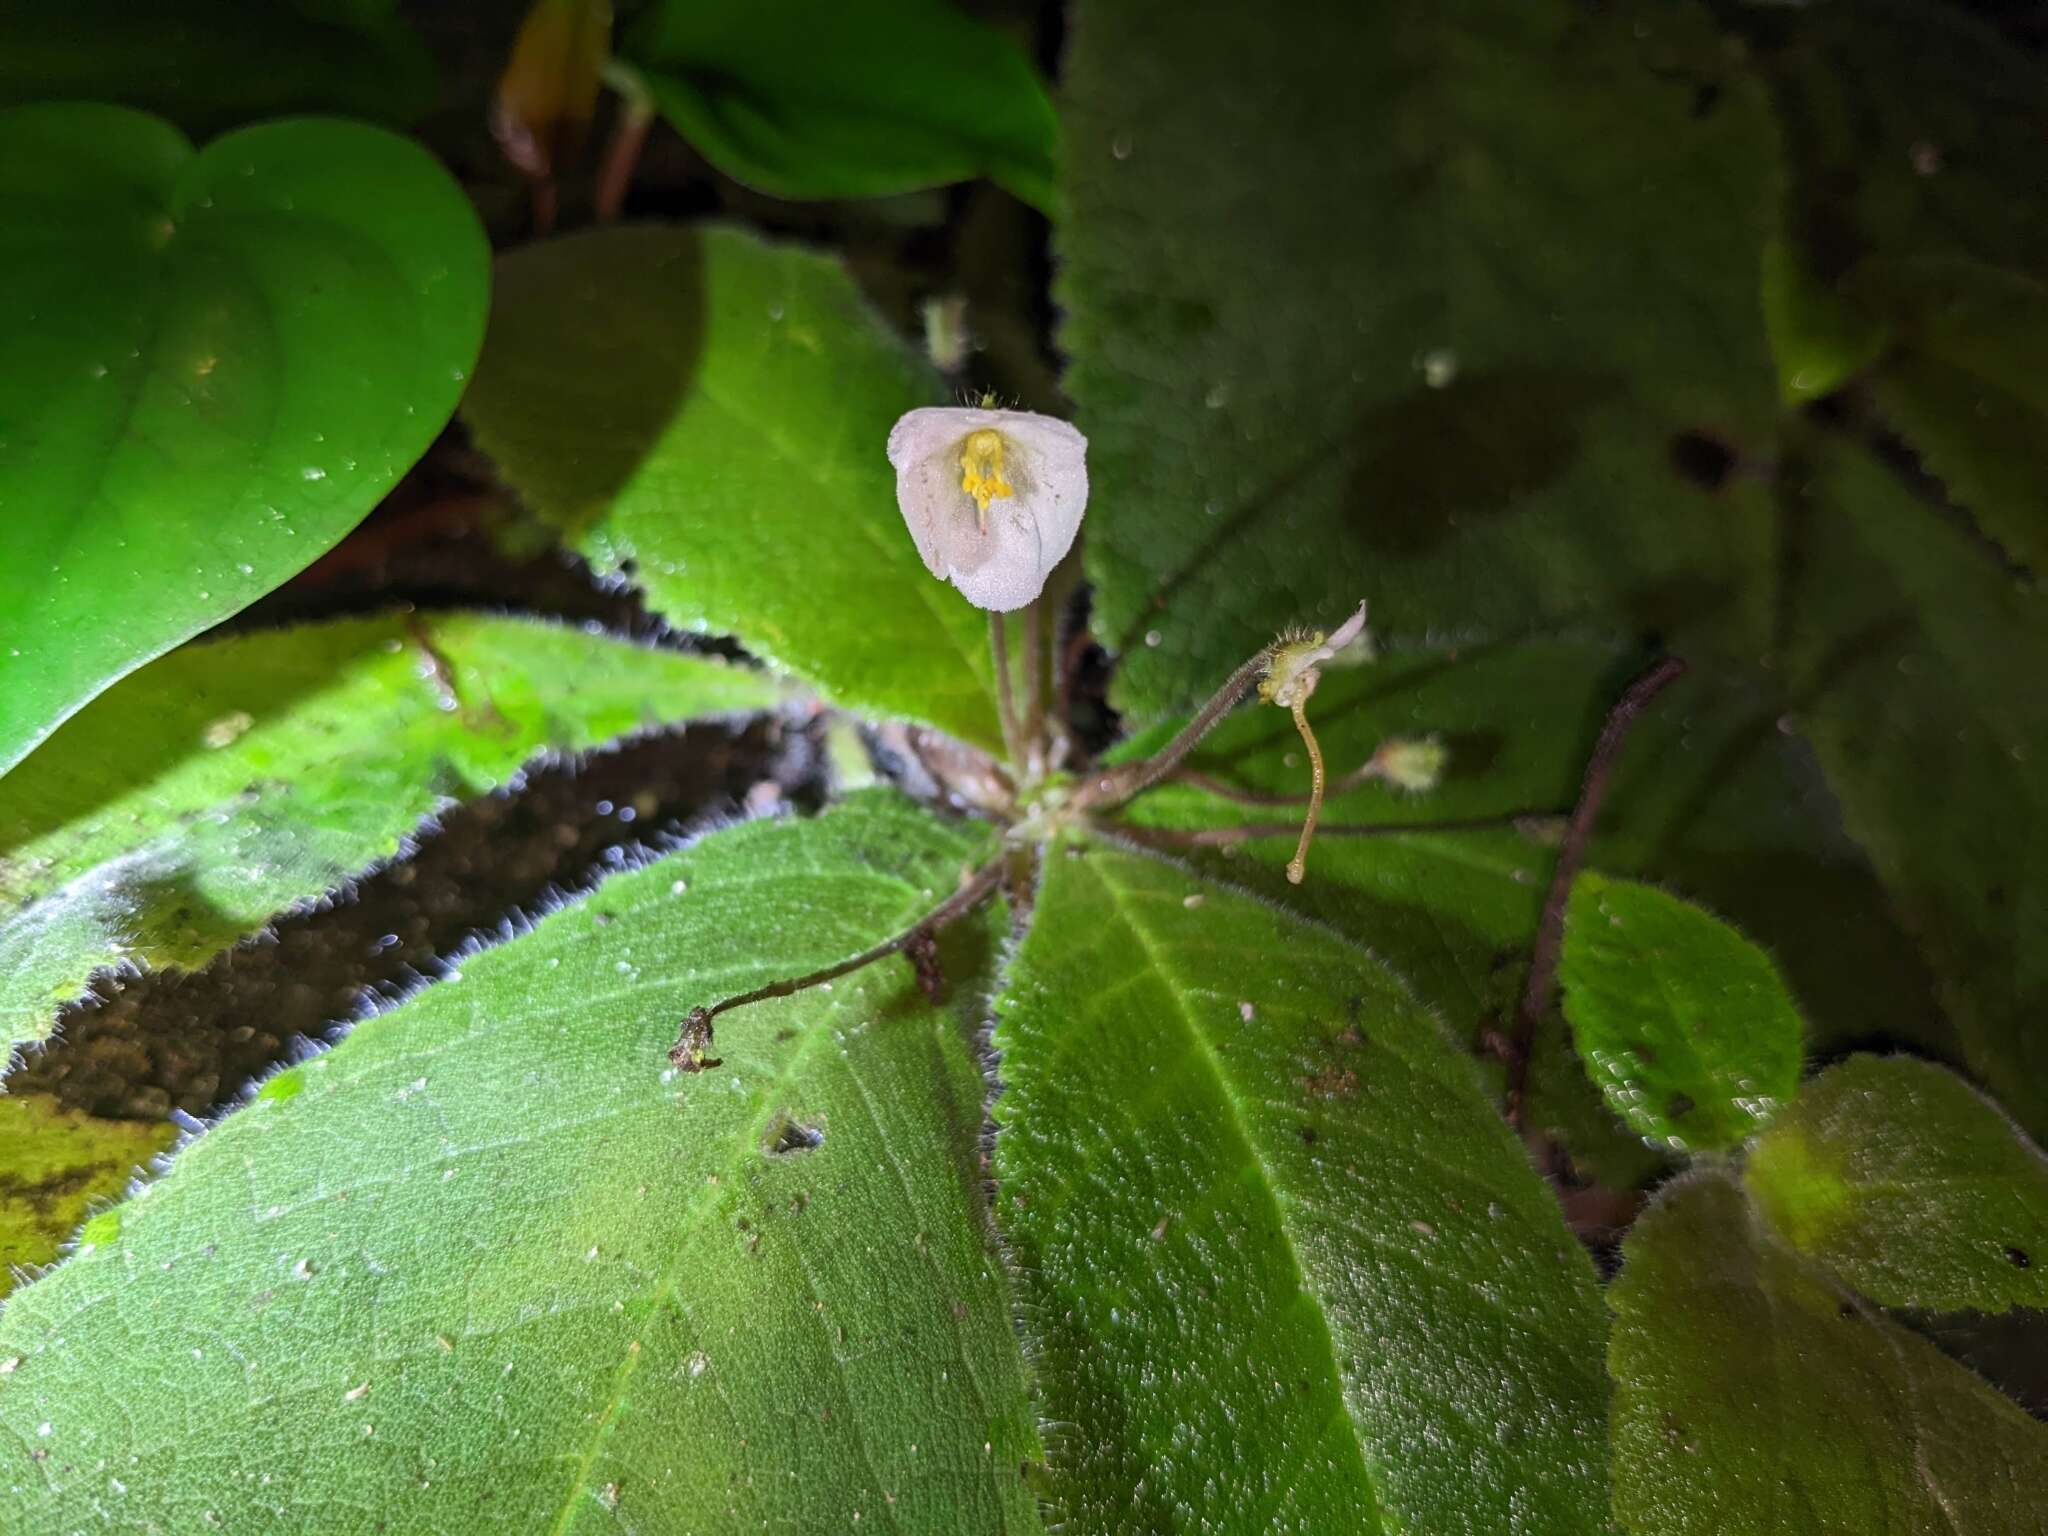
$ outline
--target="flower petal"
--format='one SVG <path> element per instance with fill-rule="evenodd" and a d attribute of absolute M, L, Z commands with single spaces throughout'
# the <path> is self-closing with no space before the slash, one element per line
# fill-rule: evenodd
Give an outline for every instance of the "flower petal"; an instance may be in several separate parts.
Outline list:
<path fill-rule="evenodd" d="M 899 507 L 928 570 L 952 583 L 975 605 L 1000 612 L 1025 606 L 1039 595 L 1049 574 L 1073 545 L 1088 498 L 1084 437 L 1068 423 L 1035 413 L 977 408 L 923 408 L 907 413 L 890 433 L 888 455 L 896 469 Z M 996 431 L 1004 440 L 1003 473 L 1011 493 L 990 500 L 985 510 L 962 487 L 961 449 L 969 435 L 984 428 Z"/>

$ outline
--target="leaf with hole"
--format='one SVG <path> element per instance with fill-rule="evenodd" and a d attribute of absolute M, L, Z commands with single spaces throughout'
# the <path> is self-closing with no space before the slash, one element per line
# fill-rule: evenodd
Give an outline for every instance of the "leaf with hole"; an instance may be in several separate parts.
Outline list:
<path fill-rule="evenodd" d="M 1637 1134 L 1678 1151 L 1727 1151 L 1766 1124 L 1796 1092 L 1802 1064 L 1802 1023 L 1796 1006 L 1770 957 L 1728 923 L 1656 887 L 1587 871 L 1577 877 L 1570 892 L 1559 972 L 1563 1006 L 1581 1058 L 1615 1110 Z"/>
<path fill-rule="evenodd" d="M 1770 609 L 1770 508 L 1761 488 L 1733 468 L 1767 443 L 1776 402 L 1757 295 L 1757 254 L 1772 222 L 1776 138 L 1754 79 L 1731 79 L 1704 112 L 1690 57 L 1716 43 L 1701 11 L 1681 4 L 1585 10 L 1561 0 L 1462 7 L 1454 17 L 1400 7 L 1322 6 L 1280 24 L 1256 6 L 1201 5 L 1164 28 L 1148 5 L 1091 0 L 1076 9 L 1065 80 L 1070 106 L 1057 290 L 1076 423 L 1089 438 L 1096 494 L 1086 551 L 1097 635 L 1121 657 L 1113 697 L 1142 722 L 1190 705 L 1283 622 L 1330 625 L 1365 595 L 1390 638 L 1411 640 L 1567 618 L 1731 636 L 1755 634 Z"/>
<path fill-rule="evenodd" d="M 620 49 L 669 123 L 713 164 L 739 182 L 781 198 L 816 199 L 883 196 L 985 176 L 1042 210 L 1051 209 L 1058 123 L 1044 87 L 1023 51 L 999 31 L 946 0 L 842 0 L 825 8 L 792 0 L 656 0 L 626 32 Z"/>
<path fill-rule="evenodd" d="M 368 126 L 307 118 L 233 132 L 198 153 L 166 122 L 109 106 L 45 106 L 0 111 L 0 202 L 16 212 L 0 233 L 0 773 L 113 680 L 240 608 L 303 568 L 357 523 L 427 448 L 450 416 L 481 339 L 489 274 L 484 237 L 461 189 L 418 146 Z"/>
<path fill-rule="evenodd" d="M 883 328 L 835 261 L 735 231 L 646 227 L 593 232 L 528 247 L 501 258 L 492 330 L 463 416 L 514 488 L 604 574 L 634 580 L 656 612 L 681 629 L 732 633 L 753 652 L 804 677 L 835 702 L 936 725 L 982 746 L 1000 744 L 983 615 L 927 573 L 897 511 L 885 444 L 898 417 L 937 396 L 935 376 Z"/>
<path fill-rule="evenodd" d="M 659 651 L 549 623 L 451 614 L 425 618 L 370 617 L 187 646 L 125 680 L 67 723 L 34 757 L 0 782 L 0 1047 L 42 1038 L 56 1013 L 105 968 L 193 967 L 295 906 L 312 902 L 402 851 L 423 822 L 451 805 L 513 784 L 522 766 L 544 752 L 571 753 L 684 720 L 771 708 L 785 696 L 772 680 L 713 659 Z"/>
<path fill-rule="evenodd" d="M 1823 1073 L 1755 1144 L 1744 1167 L 1744 1185 L 1782 1243 L 1826 1268 L 1854 1290 L 1884 1305 L 1944 1311 L 2048 1308 L 2048 1162 L 1992 1103 L 1942 1067 L 1904 1057 L 1854 1056 Z"/>
<path fill-rule="evenodd" d="M 1728 1536 L 1732 1532 L 1795 1536 L 1910 1536 L 1939 1530 L 2010 1536 L 2036 1532 L 2048 1498 L 2048 1428 L 1921 1338 L 1863 1304 L 1765 1234 L 1732 1179 L 1716 1172 L 1669 1185 L 1624 1244 L 1622 1272 L 1608 1293 L 1615 1315 L 1608 1362 L 1614 1381 L 1614 1514 L 1631 1536 Z"/>
<path fill-rule="evenodd" d="M 1366 949 L 1176 864 L 1096 843 L 1050 849 L 1030 929 L 996 1008 L 1003 1091 L 995 1102 L 998 1219 L 1017 1249 L 1045 1416 L 1060 1426 L 1045 1492 L 1059 1518 L 1078 1529 L 1230 1529 L 1598 1532 L 1606 1509 L 1599 1305 L 1591 1266 L 1437 1019 Z"/>
<path fill-rule="evenodd" d="M 15 1518 L 34 1529 L 67 1527 L 118 1501 L 123 1520 L 175 1530 L 331 1531 L 366 1510 L 407 1529 L 497 1527 L 559 1530 L 779 1528 L 1039 1531 L 1019 1466 L 1040 1454 L 1005 1282 L 975 1197 L 983 1083 L 967 1047 L 972 1019 L 928 1005 L 903 960 L 718 1020 L 718 1069 L 688 1076 L 665 1070 L 664 1051 L 689 1006 L 858 952 L 936 905 L 983 844 L 893 796 L 866 796 L 813 821 L 749 824 L 623 876 L 350 1033 L 334 1050 L 294 1067 L 197 1141 L 76 1258 L 11 1299 L 0 1321 L 0 1440 Z M 992 923 L 952 932 L 944 961 L 963 998 L 973 997 L 995 955 Z"/>

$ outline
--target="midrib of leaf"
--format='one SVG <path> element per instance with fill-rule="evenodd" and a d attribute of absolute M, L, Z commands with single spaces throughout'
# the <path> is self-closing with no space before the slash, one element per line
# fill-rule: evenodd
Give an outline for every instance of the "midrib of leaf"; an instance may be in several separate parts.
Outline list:
<path fill-rule="evenodd" d="M 1218 1094 L 1230 1111 L 1232 1134 L 1242 1147 L 1245 1162 L 1258 1170 L 1260 1191 L 1273 1212 L 1297 1284 L 1304 1295 L 1316 1298 L 1315 1314 L 1318 1336 L 1330 1368 L 1330 1383 L 1336 1388 L 1331 1417 L 1342 1416 L 1350 1432 L 1349 1439 L 1366 1483 L 1377 1491 L 1383 1483 L 1365 1452 L 1363 1435 L 1345 1391 L 1343 1363 L 1318 1292 L 1302 1264 L 1292 1227 L 1290 1208 L 1259 1148 L 1226 1070 L 1186 1003 L 1186 988 L 1176 983 L 1171 963 L 1126 890 L 1098 866 L 1089 863 L 1088 869 L 1139 941 L 1146 963 L 1172 996 L 1174 1012 Z M 1357 948 L 1336 934 L 1330 934 L 1347 948 Z M 1287 1492 L 1282 1486 L 1274 1491 L 1277 1496 Z"/>
<path fill-rule="evenodd" d="M 768 1090 L 758 1096 L 757 1108 L 719 1172 L 719 1183 L 702 1183 L 674 1228 L 671 1256 L 648 1299 L 648 1310 L 616 1372 L 610 1399 L 593 1428 L 577 1464 L 558 1514 L 549 1527 L 550 1536 L 563 1536 L 573 1528 L 583 1500 L 590 1496 L 590 1476 L 615 1424 L 628 1387 L 642 1359 L 650 1353 L 645 1347 L 649 1330 L 675 1297 L 686 1251 L 682 1238 L 697 1226 L 706 1208 L 716 1202 L 727 1181 L 736 1176 L 775 1118 L 785 1090 L 801 1076 L 819 1040 L 830 1035 L 826 1025 L 839 1016 L 843 1004 L 836 994 L 832 1003 L 818 1010 L 796 1049 L 773 1078 Z M 580 999 L 551 1012 L 587 1011 L 589 999 Z M 574 943 L 592 942 L 598 930 L 576 935 Z M 986 1405 L 987 1396 L 977 1378 L 974 1389 Z M 866 1457 L 866 1435 L 857 1435 Z M 761 882 L 737 881 L 733 886 Z"/>

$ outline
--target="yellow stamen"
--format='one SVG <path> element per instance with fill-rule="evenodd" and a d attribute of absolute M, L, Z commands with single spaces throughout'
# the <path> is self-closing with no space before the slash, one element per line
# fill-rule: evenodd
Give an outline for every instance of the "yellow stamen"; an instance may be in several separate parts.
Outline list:
<path fill-rule="evenodd" d="M 1013 497 L 1014 489 L 1002 479 L 1004 439 L 998 431 L 985 428 L 969 434 L 963 443 L 960 459 L 963 491 L 975 499 L 978 508 L 980 528 L 984 534 L 987 529 L 987 510 L 992 499 Z"/>

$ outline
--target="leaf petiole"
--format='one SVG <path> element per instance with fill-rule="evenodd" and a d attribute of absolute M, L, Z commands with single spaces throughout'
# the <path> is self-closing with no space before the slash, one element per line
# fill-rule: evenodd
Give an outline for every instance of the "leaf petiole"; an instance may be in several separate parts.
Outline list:
<path fill-rule="evenodd" d="M 704 1054 L 715 1039 L 711 1021 L 725 1012 L 760 1001 L 792 995 L 862 969 L 897 952 L 910 954 L 922 985 L 931 992 L 936 974 L 929 942 L 949 925 L 970 913 L 1001 881 L 1007 862 L 1001 855 L 980 868 L 949 897 L 896 935 L 851 957 L 805 975 L 781 979 L 690 1011 L 668 1056 L 679 1071 L 698 1072 L 720 1063 Z"/>

